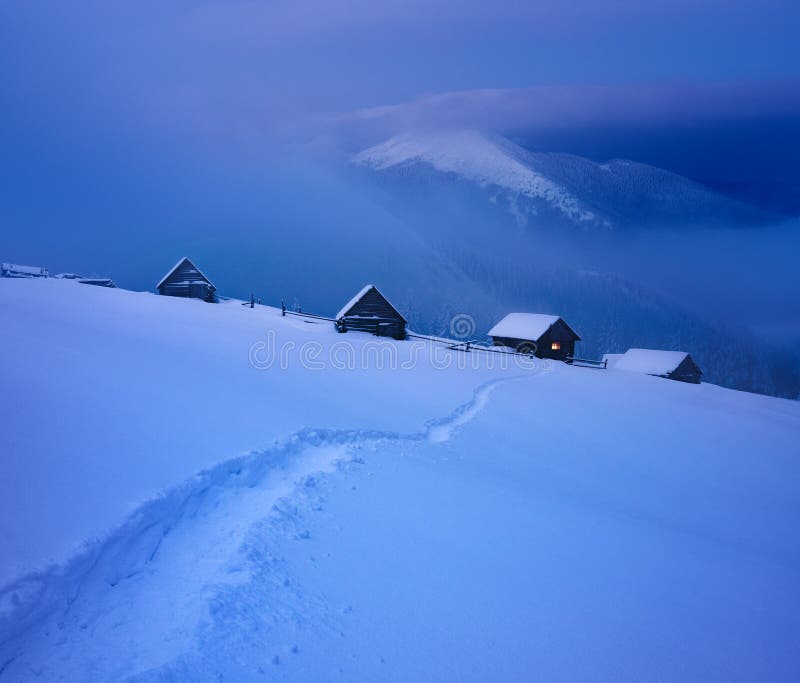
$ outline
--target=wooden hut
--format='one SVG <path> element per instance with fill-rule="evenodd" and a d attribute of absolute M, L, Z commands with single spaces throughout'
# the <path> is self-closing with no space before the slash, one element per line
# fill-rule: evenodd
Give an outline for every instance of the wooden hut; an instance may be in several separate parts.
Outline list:
<path fill-rule="evenodd" d="M 353 297 L 336 315 L 336 327 L 341 332 L 353 330 L 370 332 L 379 336 L 391 337 L 399 340 L 405 338 L 407 321 L 397 310 L 379 291 L 375 286 L 370 284 L 366 286 Z"/>
<path fill-rule="evenodd" d="M 689 383 L 700 384 L 702 372 L 687 352 L 644 349 L 635 348 L 629 350 L 618 359 L 614 366 L 615 370 L 627 370 Z"/>
<path fill-rule="evenodd" d="M 574 356 L 575 342 L 582 340 L 559 316 L 553 315 L 526 313 L 510 313 L 489 331 L 489 335 L 495 345 L 509 347 L 521 352 L 530 353 L 540 358 L 546 358 L 564 361 Z"/>
<path fill-rule="evenodd" d="M 210 302 L 216 302 L 216 288 L 206 276 L 188 258 L 184 257 L 167 273 L 157 285 L 157 289 L 160 295 L 195 298 Z"/>

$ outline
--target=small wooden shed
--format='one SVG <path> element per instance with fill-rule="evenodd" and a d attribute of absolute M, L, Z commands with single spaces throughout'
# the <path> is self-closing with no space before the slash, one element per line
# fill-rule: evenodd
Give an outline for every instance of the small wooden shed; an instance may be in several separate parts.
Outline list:
<path fill-rule="evenodd" d="M 336 315 L 336 327 L 341 332 L 352 330 L 370 332 L 379 336 L 391 337 L 399 340 L 405 338 L 407 321 L 374 285 L 369 284 L 356 294 Z"/>
<path fill-rule="evenodd" d="M 19 264 L 3 263 L 0 266 L 0 277 L 9 278 L 45 278 L 49 277 L 49 273 L 47 269 L 43 267 L 18 265 Z"/>
<path fill-rule="evenodd" d="M 689 383 L 700 384 L 702 371 L 687 352 L 632 348 L 621 356 L 614 365 L 614 369 L 632 371 Z"/>
<path fill-rule="evenodd" d="M 189 258 L 184 257 L 167 273 L 157 285 L 157 289 L 160 295 L 200 299 L 209 302 L 216 302 L 215 294 L 216 288 L 206 276 L 193 263 Z"/>
<path fill-rule="evenodd" d="M 564 361 L 574 356 L 575 342 L 582 340 L 561 317 L 555 315 L 528 313 L 510 313 L 489 331 L 489 335 L 495 345 L 509 347 L 521 352 L 530 353 L 540 358 L 546 358 Z"/>

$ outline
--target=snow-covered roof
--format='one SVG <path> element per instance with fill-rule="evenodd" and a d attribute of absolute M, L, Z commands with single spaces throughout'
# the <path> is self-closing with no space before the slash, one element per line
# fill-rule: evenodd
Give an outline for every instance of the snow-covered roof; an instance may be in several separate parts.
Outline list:
<path fill-rule="evenodd" d="M 510 313 L 489 330 L 489 336 L 529 340 L 536 341 L 554 324 L 561 318 L 555 315 L 527 313 Z"/>
<path fill-rule="evenodd" d="M 335 317 L 338 320 L 345 316 L 350 309 L 371 289 L 375 286 L 371 284 L 367 284 L 339 310 Z"/>
<path fill-rule="evenodd" d="M 404 321 L 405 319 L 397 310 L 395 306 L 372 284 L 367 284 L 338 311 L 335 317 L 336 321 L 346 316 L 350 309 L 358 303 L 371 289 L 375 289 L 380 295 L 395 311 Z"/>
<path fill-rule="evenodd" d="M 607 353 L 602 356 L 602 361 L 606 363 L 606 368 L 611 368 L 615 367 L 617 362 L 623 355 L 619 353 Z"/>
<path fill-rule="evenodd" d="M 111 278 L 83 278 L 79 279 L 80 284 L 85 284 L 101 286 L 112 288 L 116 288 L 116 285 Z"/>
<path fill-rule="evenodd" d="M 29 266 L 7 263 L 2 263 L 1 269 L 5 273 L 32 276 L 47 276 L 48 272 L 46 268 L 43 267 Z"/>
<path fill-rule="evenodd" d="M 688 356 L 688 352 L 633 348 L 629 350 L 618 359 L 614 366 L 615 369 L 632 371 L 661 376 L 671 374 Z"/>
<path fill-rule="evenodd" d="M 216 289 L 215 287 L 208 277 L 187 257 L 182 257 L 175 265 L 172 269 L 171 268 L 156 286 L 157 289 L 162 286 L 167 279 L 186 261 L 202 276 L 206 282 Z"/>

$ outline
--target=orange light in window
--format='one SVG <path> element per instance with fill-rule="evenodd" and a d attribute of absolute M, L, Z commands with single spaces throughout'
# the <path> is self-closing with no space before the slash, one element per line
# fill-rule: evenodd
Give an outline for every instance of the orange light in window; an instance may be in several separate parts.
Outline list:
<path fill-rule="evenodd" d="M 561 347 L 560 342 L 552 342 L 551 345 L 551 350 L 555 351 L 560 350 Z"/>

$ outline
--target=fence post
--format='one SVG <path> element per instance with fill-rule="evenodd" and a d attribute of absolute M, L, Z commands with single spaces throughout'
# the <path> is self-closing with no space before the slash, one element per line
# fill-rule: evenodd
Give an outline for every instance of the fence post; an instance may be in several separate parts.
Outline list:
<path fill-rule="evenodd" d="M 281 304 L 282 316 L 284 316 L 285 318 L 286 310 L 285 302 L 282 298 Z"/>

